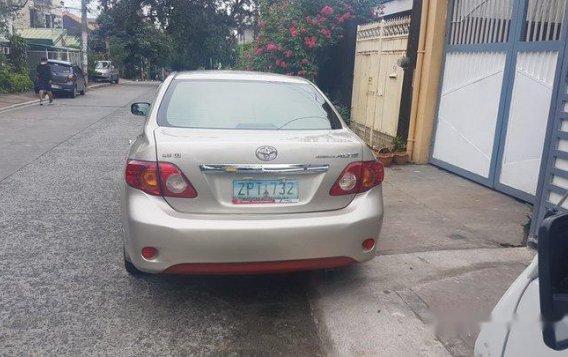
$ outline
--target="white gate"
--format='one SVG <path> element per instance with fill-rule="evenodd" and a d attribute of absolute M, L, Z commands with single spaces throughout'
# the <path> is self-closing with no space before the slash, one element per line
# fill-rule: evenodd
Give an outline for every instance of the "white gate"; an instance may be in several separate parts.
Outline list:
<path fill-rule="evenodd" d="M 352 108 L 352 129 L 371 145 L 379 147 L 390 145 L 392 138 L 396 136 L 404 75 L 403 69 L 398 65 L 398 61 L 406 55 L 410 22 L 410 17 L 401 17 L 364 25 L 358 27 L 355 63 Z"/>
<path fill-rule="evenodd" d="M 527 201 L 533 201 L 536 192 L 552 95 L 552 89 L 560 51 L 564 43 L 563 28 L 566 0 L 454 0 L 451 4 L 449 17 L 443 82 L 440 96 L 438 117 L 432 153 L 432 163 Z"/>

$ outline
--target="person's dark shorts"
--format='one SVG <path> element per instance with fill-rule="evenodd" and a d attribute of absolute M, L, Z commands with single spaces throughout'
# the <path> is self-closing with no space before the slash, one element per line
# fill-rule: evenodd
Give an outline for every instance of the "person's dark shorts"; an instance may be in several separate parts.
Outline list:
<path fill-rule="evenodd" d="M 52 90 L 51 85 L 49 82 L 50 81 L 40 81 L 38 86 L 40 91 L 50 91 Z"/>

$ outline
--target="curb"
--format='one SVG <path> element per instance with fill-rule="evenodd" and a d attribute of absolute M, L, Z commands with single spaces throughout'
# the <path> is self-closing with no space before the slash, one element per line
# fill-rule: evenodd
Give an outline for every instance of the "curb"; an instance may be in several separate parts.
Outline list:
<path fill-rule="evenodd" d="M 28 101 L 11 105 L 6 107 L 0 108 L 0 113 L 6 111 L 29 106 L 38 103 L 38 99 Z M 99 83 L 87 87 L 88 91 L 89 90 L 95 89 L 108 86 L 112 85 L 109 83 Z"/>

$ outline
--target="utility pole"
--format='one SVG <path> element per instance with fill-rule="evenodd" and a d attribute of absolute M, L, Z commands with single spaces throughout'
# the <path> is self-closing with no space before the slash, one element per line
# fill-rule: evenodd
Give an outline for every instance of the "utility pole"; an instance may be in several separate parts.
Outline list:
<path fill-rule="evenodd" d="M 87 0 L 81 0 L 81 21 L 82 55 L 82 67 L 83 71 L 88 72 L 88 38 L 87 15 Z M 84 79 L 87 81 L 87 78 Z"/>

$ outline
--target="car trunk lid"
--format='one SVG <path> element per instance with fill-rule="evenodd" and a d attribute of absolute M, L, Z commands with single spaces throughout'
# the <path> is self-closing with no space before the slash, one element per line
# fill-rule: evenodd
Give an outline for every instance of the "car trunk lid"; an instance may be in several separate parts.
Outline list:
<path fill-rule="evenodd" d="M 355 195 L 330 196 L 329 191 L 342 172 L 349 163 L 360 160 L 363 148 L 362 142 L 349 130 L 292 130 L 288 131 L 260 130 L 239 130 L 167 128 L 161 127 L 154 131 L 158 161 L 174 163 L 190 181 L 199 195 L 192 199 L 166 197 L 167 202 L 176 210 L 187 213 L 290 213 L 322 211 L 340 209 L 348 205 Z M 278 152 L 271 154 L 272 148 Z"/>

